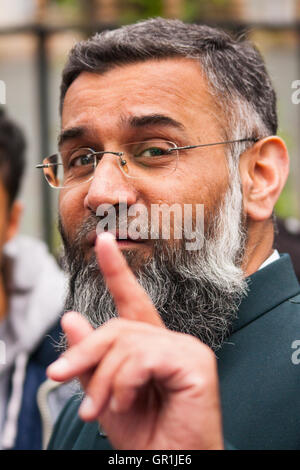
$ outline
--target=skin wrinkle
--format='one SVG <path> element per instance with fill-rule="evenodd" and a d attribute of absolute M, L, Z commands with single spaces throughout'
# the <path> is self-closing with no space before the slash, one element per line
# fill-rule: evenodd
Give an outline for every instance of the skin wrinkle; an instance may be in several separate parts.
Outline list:
<path fill-rule="evenodd" d="M 80 147 L 80 140 L 85 140 L 87 146 L 91 146 L 94 150 L 104 148 L 101 144 L 101 137 L 97 136 L 97 128 L 89 123 L 87 125 L 69 128 L 61 132 L 59 139 L 59 146 L 62 152 L 66 151 L 68 147 L 77 148 L 76 142 L 77 140 Z M 182 125 L 180 136 L 176 133 L 176 128 L 179 128 L 180 124 L 176 125 L 169 124 L 166 122 L 151 124 L 150 123 L 142 125 L 133 124 L 131 129 L 128 124 L 132 120 L 136 122 L 142 121 L 143 117 L 139 116 L 133 116 L 129 119 L 120 119 L 120 123 L 119 128 L 121 133 L 122 128 L 128 128 L 128 132 L 135 129 L 142 131 L 145 138 L 149 138 L 154 132 L 155 138 L 160 139 L 160 138 L 164 139 L 168 130 L 177 135 L 176 140 L 177 145 L 187 141 L 187 137 L 184 131 L 184 126 Z M 153 117 L 158 115 L 145 115 L 144 118 L 150 120 L 151 116 Z M 124 143 L 128 143 L 126 140 Z"/>
<path fill-rule="evenodd" d="M 95 256 L 84 245 L 85 236 L 96 221 L 93 217 L 98 204 L 105 203 L 118 204 L 117 195 L 121 192 L 130 199 L 130 204 L 143 203 L 148 207 L 159 200 L 171 205 L 174 200 L 182 205 L 190 202 L 205 201 L 207 220 L 204 246 L 198 252 L 190 253 L 169 241 L 127 249 L 118 241 L 114 244 L 107 235 L 96 241 L 97 260 L 117 307 L 120 319 L 93 332 L 85 318 L 73 312 L 65 318 L 64 328 L 70 342 L 92 344 L 87 357 L 86 370 L 98 360 L 97 372 L 103 369 L 97 384 L 93 384 L 94 372 L 85 390 L 95 408 L 80 406 L 79 415 L 84 420 L 98 419 L 115 448 L 179 448 L 212 449 L 224 449 L 216 358 L 210 348 L 217 350 L 227 339 L 240 302 L 247 293 L 247 277 L 257 270 L 272 248 L 270 238 L 273 228 L 266 223 L 287 174 L 287 152 L 280 138 L 270 137 L 248 145 L 242 144 L 209 149 L 205 152 L 186 152 L 177 172 L 168 179 L 153 178 L 152 183 L 125 179 L 112 160 L 100 161 L 93 180 L 86 188 L 63 192 L 60 199 L 61 219 L 66 250 L 65 261 L 70 277 L 70 288 L 66 305 L 82 312 L 95 329 L 114 315 L 115 307 L 101 278 Z M 84 86 L 106 119 L 96 121 L 96 126 L 106 148 L 120 143 L 128 134 L 118 135 L 116 117 L 122 112 L 137 114 L 143 107 L 148 112 L 161 112 L 162 104 L 174 118 L 182 117 L 191 143 L 195 136 L 205 136 L 207 142 L 218 141 L 224 130 L 217 121 L 204 111 L 201 101 L 209 102 L 210 89 L 189 61 L 177 60 L 177 56 L 190 54 L 197 57 L 215 93 L 215 99 L 224 105 L 228 137 L 223 140 L 259 137 L 276 133 L 277 123 L 275 107 L 276 98 L 265 68 L 257 66 L 262 60 L 259 54 L 245 42 L 239 43 L 224 32 L 201 25 L 186 25 L 179 21 L 156 18 L 108 32 L 104 32 L 76 45 L 72 51 L 63 73 L 61 102 L 67 89 L 71 97 L 77 90 L 78 108 L 63 107 L 66 126 L 74 115 L 87 119 L 89 112 L 81 101 Z M 126 397 L 126 386 L 148 365 L 142 354 L 151 359 L 158 353 L 155 369 L 164 376 L 175 364 L 181 363 L 183 370 L 192 372 L 190 379 L 196 393 L 191 402 L 188 394 L 169 394 L 166 386 L 157 416 L 149 403 L 149 414 Z M 99 352 L 103 339 L 127 318 L 129 332 L 134 329 L 130 323 L 132 312 L 136 312 L 138 335 L 129 341 L 133 354 L 132 369 L 124 367 L 123 399 L 115 385 L 121 387 L 111 365 Z M 176 334 L 161 328 L 163 341 L 145 329 L 143 322 L 149 320 L 156 324 L 156 312 L 143 306 L 144 295 L 137 284 L 131 291 L 132 273 L 124 267 L 124 260 L 118 251 L 118 243 L 129 264 L 168 327 L 194 335 L 210 347 L 184 334 Z M 186 106 L 175 94 L 160 104 L 151 93 L 154 85 L 165 84 L 170 76 L 183 96 L 194 90 L 196 98 Z M 127 329 L 125 325 L 119 333 L 119 352 L 115 366 L 127 351 Z M 160 57 L 173 55 L 174 61 L 168 60 L 168 74 L 165 60 L 156 61 L 151 71 L 143 62 L 152 56 Z M 109 276 L 110 259 L 120 264 L 119 275 L 115 284 Z M 101 391 L 111 392 L 116 406 L 111 401 L 104 412 Z M 73 227 L 66 225 L 67 202 L 73 215 Z M 135 103 L 136 89 L 146 96 L 145 103 Z M 93 79 L 82 72 L 87 67 L 99 74 Z M 126 89 L 126 101 L 120 96 L 130 78 L 133 90 Z M 76 349 L 69 356 L 76 376 Z M 51 378 L 69 379 L 58 369 Z M 157 423 L 157 433 L 151 436 L 153 418 Z M 106 103 L 106 88 L 110 88 L 111 103 Z M 124 64 L 116 70 L 109 69 L 115 63 Z M 118 415 L 118 401 L 121 409 L 129 411 Z M 178 392 L 185 383 L 180 376 Z M 104 88 L 104 77 L 109 77 L 109 84 Z M 256 245 L 265 230 L 262 245 Z M 122 292 L 124 302 L 117 303 Z M 266 150 L 267 156 L 262 159 L 262 150 Z M 179 354 L 176 343 L 183 348 Z M 177 438 L 181 428 L 182 440 Z M 111 374 L 112 380 L 105 380 Z"/>
<path fill-rule="evenodd" d="M 137 257 L 136 253 L 125 253 L 131 266 L 135 271 L 141 283 L 145 288 L 169 328 L 194 334 L 215 349 L 219 347 L 227 333 L 239 301 L 238 299 L 245 291 L 245 282 L 241 271 L 240 275 L 239 288 L 235 287 L 235 295 L 233 286 L 228 279 L 224 283 L 224 272 L 220 271 L 221 279 L 226 288 L 231 292 L 227 297 L 223 288 L 217 287 L 216 283 L 209 286 L 205 280 L 209 277 L 207 271 L 203 279 L 198 263 L 194 267 L 192 260 L 179 261 L 177 256 L 184 256 L 184 250 L 179 250 L 163 255 L 163 245 L 157 247 L 158 252 L 153 258 L 149 265 L 144 265 L 144 274 L 140 269 L 142 262 L 135 264 Z M 95 327 L 115 314 L 114 305 L 101 279 L 95 259 L 91 259 L 84 269 L 83 253 L 82 258 L 78 258 L 85 234 L 95 227 L 95 220 L 74 240 L 68 240 L 61 223 L 61 230 L 66 250 L 66 256 L 64 261 L 67 266 L 71 277 L 69 295 L 66 304 L 66 309 L 75 309 L 86 315 Z M 207 265 L 207 258 L 214 256 L 220 258 L 220 252 L 214 245 L 210 251 L 210 255 L 200 254 L 198 261 L 204 259 Z M 221 210 L 215 214 L 214 225 L 226 228 L 228 224 L 219 223 L 223 213 L 227 214 L 229 212 Z M 180 276 L 187 276 L 186 282 L 186 290 L 182 289 L 183 278 L 180 285 L 176 279 L 176 272 Z M 212 225 L 209 239 L 213 240 L 216 235 Z M 240 206 L 234 219 L 240 224 Z M 225 230 L 228 243 L 235 238 Z M 179 284 L 181 288 L 179 303 L 176 288 Z M 232 222 L 233 217 L 229 210 L 231 225 L 236 232 L 236 227 Z M 230 199 L 226 206 L 230 208 L 235 206 Z M 216 191 L 212 191 L 217 201 L 220 194 Z M 241 243 L 232 248 L 242 247 Z M 179 179 L 182 179 L 183 171 L 179 175 Z M 187 280 L 195 276 L 195 281 Z M 218 203 L 214 202 L 213 207 L 217 207 Z M 166 271 L 166 265 L 172 266 Z M 241 186 L 238 181 L 238 192 Z M 226 297 L 229 301 L 226 308 Z M 177 303 L 173 302 L 175 297 Z"/>
<path fill-rule="evenodd" d="M 115 97 L 110 93 L 111 85 L 112 76 L 119 77 L 117 72 L 129 67 L 124 66 L 122 67 L 116 67 L 102 76 L 103 86 L 106 90 L 105 101 L 110 102 L 114 102 L 114 108 L 119 115 L 121 109 L 127 106 L 130 95 L 133 88 L 135 91 L 135 101 L 136 105 L 142 105 L 144 110 L 148 113 L 146 104 L 147 100 L 155 106 L 170 102 L 177 104 L 178 110 L 178 115 L 185 119 L 190 114 L 189 109 L 194 108 L 195 96 L 195 87 L 193 83 L 190 86 L 186 85 L 184 94 L 178 87 L 177 78 L 176 73 L 172 74 L 168 73 L 168 79 L 160 82 L 157 86 L 153 81 L 150 88 L 146 86 L 142 86 L 140 90 L 136 85 L 136 76 L 126 76 L 126 81 L 122 80 L 122 94 L 116 103 Z M 220 114 L 219 109 L 215 107 L 215 102 L 207 92 L 203 98 L 203 93 L 201 87 L 197 87 L 197 93 L 196 98 L 201 104 L 201 111 L 205 111 L 209 116 L 213 111 L 214 117 Z M 65 125 L 64 120 L 64 112 L 66 108 L 71 107 L 76 104 L 77 99 L 76 95 L 71 98 L 69 92 L 75 82 L 85 76 L 96 75 L 91 73 L 83 72 L 67 91 L 65 98 L 65 105 L 63 109 L 62 120 L 62 128 L 64 129 Z M 199 69 L 199 64 L 193 60 L 181 59 L 180 58 L 175 60 L 180 64 L 186 65 L 187 62 L 203 82 Z M 85 94 L 84 99 L 85 105 L 92 113 L 95 109 L 95 115 L 92 114 L 92 118 L 97 118 L 99 111 L 94 105 L 94 99 Z M 174 63 L 173 59 L 167 59 L 159 63 L 163 68 L 163 73 L 167 73 L 168 69 Z M 147 79 L 147 71 L 150 76 L 153 68 L 153 61 L 149 60 L 147 63 L 143 63 L 145 76 Z M 117 77 L 115 85 L 119 85 L 120 80 Z M 85 92 L 79 88 L 78 93 Z M 189 77 L 184 78 L 190 83 Z M 80 121 L 81 116 L 77 116 Z"/>
<path fill-rule="evenodd" d="M 239 282 L 235 281 L 235 289 L 231 278 L 231 285 L 227 275 L 227 287 L 224 281 L 225 274 L 221 269 L 220 276 L 223 281 L 206 282 L 208 274 L 207 258 L 212 257 L 219 258 L 220 252 L 214 242 L 207 254 L 203 249 L 195 259 L 193 255 L 188 256 L 184 249 L 177 247 L 174 251 L 163 253 L 169 244 L 157 242 L 157 250 L 151 262 L 135 270 L 140 282 L 147 291 L 168 327 L 177 331 L 182 331 L 195 335 L 215 349 L 219 347 L 227 333 L 241 296 L 245 293 L 245 282 L 241 273 Z M 80 311 L 89 318 L 94 327 L 116 315 L 113 302 L 105 287 L 94 258 L 90 259 L 86 265 L 83 260 L 83 253 L 78 257 L 84 236 L 92 228 L 87 225 L 83 227 L 76 240 L 71 243 L 67 239 L 61 226 L 62 234 L 66 251 L 64 262 L 68 268 L 71 278 L 69 294 L 66 305 L 66 309 L 74 309 Z M 126 253 L 129 264 L 134 269 L 135 253 Z M 231 233 L 226 231 L 223 235 L 230 245 Z M 211 226 L 211 243 L 215 235 L 213 226 Z M 180 285 L 179 299 L 175 289 Z M 218 217 L 214 217 L 213 225 L 217 224 Z M 176 276 L 183 276 L 179 284 Z M 201 275 L 201 263 L 205 273 Z M 218 215 L 227 212 L 220 210 Z M 230 199 L 226 205 L 232 205 Z M 228 298 L 226 292 L 226 286 L 229 294 Z M 209 275 L 215 276 L 214 272 Z M 195 281 L 190 280 L 195 277 Z"/>
<path fill-rule="evenodd" d="M 180 152 L 177 169 L 169 178 L 145 179 L 141 180 L 126 178 L 117 166 L 117 162 L 105 155 L 98 164 L 92 181 L 75 187 L 62 189 L 60 193 L 60 227 L 65 247 L 64 265 L 70 276 L 70 285 L 65 308 L 82 312 L 95 328 L 116 314 L 113 301 L 104 284 L 95 258 L 84 243 L 85 237 L 96 225 L 95 213 L 98 206 L 104 203 L 117 207 L 121 193 L 129 206 L 142 203 L 149 210 L 152 204 L 190 204 L 205 204 L 205 246 L 196 253 L 187 253 L 182 244 L 169 241 L 147 241 L 122 250 L 130 266 L 149 295 L 168 328 L 193 334 L 214 349 L 218 349 L 228 334 L 240 302 L 247 290 L 247 284 L 242 266 L 243 261 L 247 258 L 246 245 L 248 241 L 247 222 L 243 210 L 242 186 L 237 165 L 229 165 L 228 148 L 222 145 L 213 147 Z M 93 124 L 93 135 L 105 149 L 118 151 L 121 143 L 153 138 L 162 132 L 166 140 L 174 141 L 173 135 L 182 136 L 182 130 L 166 127 L 161 130 L 156 125 L 141 129 L 120 127 L 120 116 L 127 117 L 164 114 L 183 124 L 188 138 L 182 145 L 192 145 L 197 135 L 207 143 L 222 141 L 223 130 L 212 116 L 217 112 L 205 83 L 201 82 L 199 71 L 194 62 L 186 60 L 182 68 L 182 61 L 177 59 L 158 62 L 154 70 L 151 66 L 151 61 L 112 69 L 103 75 L 84 72 L 74 81 L 66 93 L 62 117 L 63 129 Z M 178 93 L 163 93 L 167 82 L 166 75 L 171 77 L 171 88 L 177 87 Z M 81 138 L 71 144 L 86 146 L 88 142 Z M 192 97 L 195 88 L 198 94 Z M 206 113 L 210 107 L 214 112 Z"/>
<path fill-rule="evenodd" d="M 92 110 L 91 113 L 91 118 L 89 114 L 87 119 L 89 122 L 93 120 L 94 114 L 94 110 Z M 179 177 L 178 176 L 181 170 L 180 165 L 179 163 L 178 174 L 176 175 L 175 173 L 174 178 L 175 180 L 179 181 Z M 144 113 L 147 112 L 148 110 L 147 106 L 144 103 L 142 108 Z M 75 115 L 79 120 L 83 117 L 78 114 L 80 114 L 78 110 L 77 109 Z M 84 94 L 82 97 L 84 102 L 85 108 L 85 109 L 89 107 L 87 106 L 86 108 L 86 97 Z M 65 105 L 69 104 L 68 103 L 68 97 L 69 95 L 67 93 L 66 98 Z M 109 128 L 106 128 L 105 133 L 105 135 L 109 134 Z M 191 159 L 193 155 L 186 153 L 186 155 L 190 155 L 187 158 Z M 107 101 L 111 103 L 111 98 L 109 95 Z M 80 92 L 80 90 L 76 93 L 75 92 L 76 98 Z M 171 137 L 170 135 L 169 140 L 176 140 Z M 101 128 L 103 124 L 103 121 L 101 118 Z M 128 140 L 132 140 L 132 136 L 130 136 L 130 139 L 128 136 Z M 72 125 L 74 125 L 77 123 L 74 124 L 73 119 L 72 121 Z M 198 152 L 198 155 L 201 155 L 201 152 Z M 167 199 L 166 203 L 167 202 L 172 202 Z M 118 109 L 119 110 L 118 106 L 116 107 L 118 113 Z M 120 140 L 123 136 L 119 136 Z M 108 148 L 109 147 L 109 143 L 108 142 L 107 147 Z M 62 192 L 62 197 L 64 197 L 64 195 Z M 77 103 L 77 97 L 76 99 L 76 105 Z M 98 125 L 96 120 L 95 125 L 97 124 Z M 219 151 L 221 154 L 221 149 Z M 84 122 L 84 119 L 81 120 Z M 181 117 L 181 113 L 180 111 L 180 115 Z M 142 201 L 138 201 L 136 202 L 140 202 Z M 155 111 L 157 112 L 156 108 Z M 162 198 L 159 199 L 162 200 Z M 94 99 L 93 102 L 94 104 Z M 72 105 L 72 100 L 71 103 Z M 129 112 L 131 111 L 130 109 Z"/>

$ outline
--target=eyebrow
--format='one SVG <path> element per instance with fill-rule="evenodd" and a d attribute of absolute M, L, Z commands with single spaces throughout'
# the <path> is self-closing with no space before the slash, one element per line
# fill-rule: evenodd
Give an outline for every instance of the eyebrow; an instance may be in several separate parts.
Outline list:
<path fill-rule="evenodd" d="M 182 123 L 168 116 L 160 114 L 148 114 L 150 115 L 135 116 L 131 117 L 121 116 L 120 121 L 121 126 L 128 126 L 136 129 L 140 128 L 160 125 L 161 126 L 172 127 L 184 131 L 185 127 Z M 58 139 L 58 147 L 61 147 L 66 141 L 81 137 L 89 133 L 89 129 L 84 126 L 76 126 L 64 130 L 59 134 Z"/>
<path fill-rule="evenodd" d="M 180 122 L 168 116 L 160 114 L 149 114 L 151 115 L 134 116 L 129 118 L 125 117 L 121 118 L 121 121 L 133 128 L 139 128 L 158 125 L 174 127 L 181 130 L 185 130 L 185 126 Z"/>
<path fill-rule="evenodd" d="M 76 126 L 78 127 L 74 127 L 67 129 L 64 130 L 59 134 L 58 139 L 58 147 L 61 147 L 66 141 L 83 136 L 86 132 L 86 128 L 83 126 Z"/>

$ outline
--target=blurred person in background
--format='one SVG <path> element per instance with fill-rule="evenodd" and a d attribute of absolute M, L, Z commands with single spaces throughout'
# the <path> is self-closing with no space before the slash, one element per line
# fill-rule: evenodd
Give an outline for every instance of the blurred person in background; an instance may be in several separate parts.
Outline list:
<path fill-rule="evenodd" d="M 273 209 L 288 177 L 289 159 L 285 142 L 277 134 L 276 95 L 261 55 L 251 43 L 205 25 L 185 24 L 180 21 L 156 18 L 96 35 L 74 46 L 63 72 L 61 90 L 61 133 L 59 137 L 59 153 L 46 158 L 42 165 L 48 182 L 59 190 L 60 227 L 65 249 L 65 264 L 69 279 L 66 312 L 61 321 L 70 346 L 62 357 L 47 370 L 51 379 L 64 381 L 79 376 L 85 396 L 82 402 L 74 396 L 60 417 L 49 445 L 49 449 L 104 449 L 112 446 L 118 449 L 219 449 L 232 447 L 242 449 L 299 449 L 300 381 L 299 367 L 292 360 L 292 343 L 300 337 L 300 287 L 289 256 L 274 249 Z M 129 209 L 142 205 L 148 209 L 154 204 L 204 204 L 204 240 L 200 250 L 188 251 L 183 240 L 163 239 L 120 237 L 117 230 L 115 242 L 109 233 L 98 235 L 99 208 L 114 209 L 119 218 L 124 201 Z M 153 229 L 146 224 L 146 235 Z"/>
<path fill-rule="evenodd" d="M 59 340 L 60 330 L 59 318 L 63 307 L 64 277 L 55 260 L 49 253 L 45 244 L 34 238 L 18 235 L 22 209 L 22 204 L 17 198 L 25 166 L 25 140 L 22 132 L 16 124 L 6 116 L 4 109 L 0 107 L 0 339 L 5 345 L 5 362 L 0 364 L 0 449 L 41 449 L 45 439 L 45 434 L 51 432 L 44 427 L 42 416 L 47 416 L 50 427 L 65 400 L 64 392 L 60 391 L 60 397 L 52 395 L 50 409 L 50 388 L 48 386 L 49 396 L 41 393 L 40 406 L 45 409 L 39 410 L 37 394 L 39 388 L 46 380 L 45 369 L 58 355 L 53 343 Z"/>

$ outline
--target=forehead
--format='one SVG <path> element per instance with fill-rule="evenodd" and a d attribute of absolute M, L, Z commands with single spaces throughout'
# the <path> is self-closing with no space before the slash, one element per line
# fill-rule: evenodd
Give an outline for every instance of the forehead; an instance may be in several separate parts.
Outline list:
<path fill-rule="evenodd" d="M 209 91 L 208 86 L 199 64 L 196 60 L 181 58 L 160 60 L 151 60 L 139 63 L 115 67 L 102 75 L 88 72 L 82 72 L 71 85 L 67 91 L 64 102 L 62 116 L 62 129 L 75 126 L 87 121 L 98 121 L 103 127 L 107 122 L 111 126 L 114 120 L 119 121 L 120 117 L 126 115 L 132 116 L 144 114 L 167 114 L 188 126 L 197 127 L 205 116 L 206 124 L 216 122 L 219 114 L 216 104 Z"/>

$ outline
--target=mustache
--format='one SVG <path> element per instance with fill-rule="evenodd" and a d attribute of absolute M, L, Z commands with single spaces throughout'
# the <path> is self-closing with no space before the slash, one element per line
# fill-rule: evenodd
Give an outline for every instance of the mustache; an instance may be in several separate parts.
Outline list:
<path fill-rule="evenodd" d="M 245 228 L 243 223 L 241 195 L 237 182 L 233 190 L 228 191 L 223 203 L 213 208 L 207 214 L 204 246 L 197 251 L 187 251 L 183 240 L 176 240 L 178 244 L 162 239 L 154 240 L 151 255 L 146 259 L 136 251 L 124 250 L 123 254 L 138 281 L 148 294 L 155 307 L 160 314 L 167 328 L 194 335 L 216 351 L 227 336 L 233 320 L 236 318 L 238 306 L 247 291 L 247 284 L 240 266 L 245 248 Z M 89 213 L 85 220 L 81 219 L 81 225 L 68 241 L 68 233 L 64 232 L 63 225 L 59 219 L 61 232 L 65 247 L 65 270 L 69 275 L 69 283 L 65 309 L 78 311 L 89 319 L 92 326 L 96 328 L 117 314 L 114 302 L 106 285 L 96 260 L 95 251 L 88 259 L 85 254 L 86 238 L 90 232 L 96 231 L 99 218 L 95 213 Z M 115 206 L 117 213 L 119 208 Z"/>
<path fill-rule="evenodd" d="M 70 247 L 74 244 L 78 246 L 83 244 L 87 236 L 92 232 L 102 233 L 102 231 L 106 231 L 110 228 L 118 235 L 121 234 L 123 238 L 127 238 L 128 230 L 130 223 L 136 218 L 133 216 L 128 216 L 128 207 L 126 203 L 120 203 L 116 205 L 107 204 L 105 208 L 105 215 L 97 215 L 93 212 L 88 215 L 76 232 L 74 238 L 71 243 L 63 224 L 61 217 L 58 218 L 58 228 L 64 244 Z M 140 227 L 141 236 L 144 238 L 148 238 L 150 231 L 150 224 L 144 220 Z M 105 219 L 105 226 L 107 226 L 107 230 L 101 224 Z"/>
<path fill-rule="evenodd" d="M 96 212 L 90 213 L 82 223 L 72 238 L 72 244 L 91 246 L 95 244 L 96 236 L 103 232 L 109 231 L 114 234 L 117 240 L 129 240 L 137 242 L 142 242 L 149 239 L 153 245 L 154 240 L 169 240 L 176 246 L 179 240 L 183 240 L 187 250 L 196 251 L 200 249 L 205 240 L 205 230 L 209 238 L 212 234 L 205 227 L 207 221 L 210 229 L 214 228 L 210 220 L 211 214 L 205 221 L 203 204 L 195 204 L 194 208 L 192 204 L 174 204 L 169 206 L 166 204 L 151 204 L 150 208 L 142 204 L 134 204 L 128 207 L 126 203 L 113 204 L 102 204 L 98 207 Z M 62 220 L 59 217 L 59 230 L 65 245 L 71 248 L 71 244 L 67 232 L 63 226 Z"/>
<path fill-rule="evenodd" d="M 74 276 L 71 276 L 70 280 L 72 285 L 72 280 L 85 266 L 89 266 L 90 274 L 97 277 L 101 275 L 96 257 L 95 251 L 93 251 L 87 260 L 86 255 L 87 247 L 91 248 L 92 244 L 87 241 L 92 239 L 91 234 L 97 233 L 97 226 L 99 222 L 99 217 L 94 213 L 90 213 L 81 224 L 74 235 L 70 236 L 65 229 L 61 216 L 58 217 L 58 229 L 63 243 L 60 251 L 58 255 L 58 261 L 60 266 L 65 272 L 70 274 L 74 267 L 76 266 Z M 137 268 L 138 262 L 142 260 L 142 256 L 131 250 L 125 250 L 123 253 L 128 263 L 133 271 Z M 156 250 L 157 245 L 166 245 L 160 240 L 153 240 L 153 250 Z"/>

